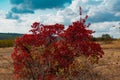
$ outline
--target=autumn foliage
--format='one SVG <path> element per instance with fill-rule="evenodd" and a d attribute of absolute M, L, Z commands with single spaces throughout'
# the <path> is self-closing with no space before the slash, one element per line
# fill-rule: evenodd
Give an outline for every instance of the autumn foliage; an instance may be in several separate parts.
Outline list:
<path fill-rule="evenodd" d="M 75 63 L 75 59 L 83 55 L 85 56 L 89 63 L 94 63 L 98 62 L 98 59 L 104 54 L 99 44 L 92 42 L 92 35 L 90 35 L 94 32 L 90 30 L 88 30 L 89 24 L 87 26 L 85 23 L 86 19 L 87 21 L 88 16 L 86 16 L 86 17 L 82 19 L 82 18 L 78 21 L 74 22 L 70 25 L 69 25 L 67 29 L 64 29 L 64 25 L 60 24 L 49 25 L 45 25 L 38 22 L 33 23 L 31 27 L 33 28 L 30 31 L 33 33 L 31 34 L 24 34 L 23 36 L 16 39 L 14 51 L 11 55 L 14 65 L 14 75 L 19 78 L 24 78 L 30 80 L 30 79 L 37 80 L 70 80 L 76 76 L 79 72 L 79 70 L 77 71 L 73 70 L 72 67 Z M 80 10 L 80 14 L 81 16 L 81 12 Z"/>

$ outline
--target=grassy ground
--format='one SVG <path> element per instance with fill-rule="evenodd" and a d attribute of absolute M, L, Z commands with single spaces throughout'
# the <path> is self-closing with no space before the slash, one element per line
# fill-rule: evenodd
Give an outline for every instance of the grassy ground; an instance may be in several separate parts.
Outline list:
<path fill-rule="evenodd" d="M 94 66 L 93 71 L 97 73 L 96 76 L 97 76 L 96 80 L 120 80 L 120 40 L 116 40 L 118 41 L 113 41 L 113 42 L 109 44 L 104 44 L 106 43 L 100 42 L 100 43 L 105 53 L 105 54 L 102 59 L 100 59 L 99 63 L 95 65 Z M 8 69 L 10 65 L 6 62 L 8 61 L 3 61 L 1 57 L 0 58 L 0 65 L 2 65 L 0 68 L 0 80 L 10 80 L 10 79 L 12 80 L 14 79 L 11 79 L 12 71 Z M 0 48 L 0 56 L 3 55 L 5 57 L 9 60 L 11 60 L 10 57 L 10 53 L 12 53 L 13 49 L 14 48 Z M 4 65 L 8 67 L 3 68 L 2 66 Z"/>
<path fill-rule="evenodd" d="M 108 44 L 100 43 L 105 53 L 102 59 L 101 58 L 98 64 L 97 64 L 94 70 L 95 70 L 99 73 L 101 74 L 102 78 L 101 80 L 120 80 L 120 41 L 118 40 L 116 41 L 111 42 L 113 43 Z"/>
<path fill-rule="evenodd" d="M 10 54 L 12 53 L 13 49 L 14 48 L 9 47 L 11 48 L 0 48 L 0 80 L 12 80 L 12 71 L 11 68 L 12 70 L 11 66 L 12 67 L 10 63 L 11 61 Z"/>

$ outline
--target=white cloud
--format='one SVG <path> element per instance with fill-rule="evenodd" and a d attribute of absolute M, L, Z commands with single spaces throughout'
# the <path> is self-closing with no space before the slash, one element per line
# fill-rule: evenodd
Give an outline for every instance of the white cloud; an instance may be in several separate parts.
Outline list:
<path fill-rule="evenodd" d="M 120 21 L 115 22 L 117 21 L 113 22 L 115 21 L 111 22 L 103 22 L 95 23 L 91 24 L 90 29 L 97 32 L 94 33 L 94 36 L 99 37 L 103 34 L 109 34 L 114 37 L 116 37 L 114 38 L 120 37 L 119 35 L 120 35 L 119 29 L 119 25 Z"/>
<path fill-rule="evenodd" d="M 80 16 L 79 15 L 79 7 L 80 5 L 83 9 L 83 11 L 84 17 L 87 13 L 90 19 L 89 21 L 94 22 L 89 28 L 95 31 L 96 31 L 95 36 L 99 36 L 105 33 L 107 33 L 111 35 L 116 37 L 120 37 L 119 34 L 118 28 L 116 27 L 112 27 L 113 25 L 117 25 L 120 21 L 120 10 L 118 9 L 119 5 L 117 5 L 117 1 L 119 4 L 119 0 L 115 0 L 111 2 L 111 0 L 73 0 L 71 5 L 67 7 L 64 9 L 58 9 L 60 10 L 55 9 L 37 10 L 36 10 L 34 14 L 16 14 L 20 16 L 20 20 L 11 20 L 5 19 L 5 16 L 6 12 L 4 11 L 0 11 L 0 22 L 1 26 L 0 28 L 0 32 L 12 32 L 23 33 L 27 33 L 29 30 L 32 23 L 36 21 L 41 23 L 44 24 L 51 24 L 60 23 L 65 25 L 69 25 L 70 24 L 74 21 L 79 20 Z M 96 22 L 94 21 L 97 20 Z"/>
<path fill-rule="evenodd" d="M 10 32 L 15 31 L 15 26 L 14 25 L 15 21 L 13 20 L 1 19 L 0 20 L 0 24 L 1 24 L 0 28 L 0 32 Z"/>
<path fill-rule="evenodd" d="M 1 11 L 0 12 L 0 32 L 5 33 L 3 32 L 8 33 L 24 33 L 28 32 L 28 25 L 26 23 L 27 19 L 25 22 L 20 22 L 20 20 L 10 19 L 5 19 L 5 14 L 6 16 L 7 12 L 3 10 Z M 29 20 L 28 19 L 28 21 L 29 21 Z"/>
<path fill-rule="evenodd" d="M 6 11 L 4 10 L 0 10 L 0 19 L 5 18 Z"/>

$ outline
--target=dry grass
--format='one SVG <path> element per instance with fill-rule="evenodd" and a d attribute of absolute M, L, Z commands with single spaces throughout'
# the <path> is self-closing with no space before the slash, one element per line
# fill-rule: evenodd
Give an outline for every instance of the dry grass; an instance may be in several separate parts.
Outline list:
<path fill-rule="evenodd" d="M 101 45 L 105 53 L 105 54 L 102 59 L 100 59 L 99 63 L 95 65 L 94 64 L 93 73 L 93 78 L 94 76 L 97 77 L 91 80 L 120 80 L 120 40 L 116 40 L 118 41 L 113 41 L 113 42 L 109 44 L 105 44 L 101 42 L 99 42 Z M 11 71 L 7 70 L 9 69 L 4 69 L 0 68 L 0 80 L 10 80 L 10 79 L 12 80 L 10 75 L 12 75 Z M 13 50 L 13 48 L 0 48 L 0 55 L 4 55 L 2 56 L 9 58 L 10 61 L 10 54 Z M 3 61 L 0 60 L 0 65 L 4 64 L 5 63 L 7 62 Z M 86 79 L 89 80 L 91 79 Z"/>
<path fill-rule="evenodd" d="M 12 53 L 13 49 L 14 48 L 9 47 L 11 48 L 0 48 L 0 80 L 13 80 L 12 77 L 12 73 L 11 66 L 12 68 L 11 63 L 10 53 Z"/>
<path fill-rule="evenodd" d="M 101 58 L 99 62 L 96 66 L 95 64 L 96 67 L 93 69 L 96 71 L 101 75 L 102 79 L 100 80 L 120 80 L 120 40 L 116 40 L 118 41 L 114 41 L 110 44 L 106 44 L 100 43 L 105 53 L 102 59 Z"/>

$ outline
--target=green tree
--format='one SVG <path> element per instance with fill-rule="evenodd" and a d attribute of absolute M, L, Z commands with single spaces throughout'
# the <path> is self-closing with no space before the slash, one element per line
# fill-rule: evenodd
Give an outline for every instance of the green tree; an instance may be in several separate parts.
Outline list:
<path fill-rule="evenodd" d="M 105 42 L 106 43 L 111 43 L 113 39 L 109 34 L 103 34 L 101 38 L 101 40 Z"/>

